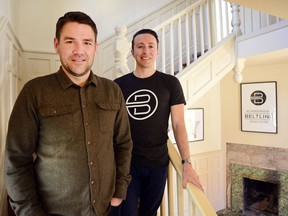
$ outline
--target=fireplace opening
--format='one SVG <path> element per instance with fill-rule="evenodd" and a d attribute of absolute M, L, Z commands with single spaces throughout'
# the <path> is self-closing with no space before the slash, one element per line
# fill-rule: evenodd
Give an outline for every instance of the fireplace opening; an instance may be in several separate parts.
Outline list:
<path fill-rule="evenodd" d="M 263 215 L 264 216 L 277 216 L 278 214 L 278 200 L 279 186 L 277 182 L 268 182 L 246 178 L 244 176 L 243 181 L 243 212 L 245 216 Z"/>

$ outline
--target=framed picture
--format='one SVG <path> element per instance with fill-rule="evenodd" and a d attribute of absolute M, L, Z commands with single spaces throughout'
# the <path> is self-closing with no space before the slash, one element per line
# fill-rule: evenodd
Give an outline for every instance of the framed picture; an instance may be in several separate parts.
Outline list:
<path fill-rule="evenodd" d="M 188 141 L 191 142 L 201 141 L 204 140 L 204 109 L 202 108 L 192 108 L 185 110 L 185 121 L 188 138 Z M 170 139 L 172 143 L 176 143 L 173 133 L 173 132 L 171 128 L 168 133 Z"/>
<path fill-rule="evenodd" d="M 277 84 L 274 80 L 270 82 L 263 82 L 243 83 L 240 85 L 241 91 L 241 130 L 249 132 L 270 133 L 277 133 Z"/>

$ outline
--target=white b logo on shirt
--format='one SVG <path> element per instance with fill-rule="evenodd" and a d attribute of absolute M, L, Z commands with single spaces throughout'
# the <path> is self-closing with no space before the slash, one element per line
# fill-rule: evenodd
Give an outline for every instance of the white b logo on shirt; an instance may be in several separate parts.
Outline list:
<path fill-rule="evenodd" d="M 158 106 L 158 100 L 155 94 L 151 91 L 146 89 L 142 89 L 135 92 L 128 97 L 126 101 L 126 105 L 129 116 L 136 120 L 143 120 L 149 118 L 156 110 Z"/>

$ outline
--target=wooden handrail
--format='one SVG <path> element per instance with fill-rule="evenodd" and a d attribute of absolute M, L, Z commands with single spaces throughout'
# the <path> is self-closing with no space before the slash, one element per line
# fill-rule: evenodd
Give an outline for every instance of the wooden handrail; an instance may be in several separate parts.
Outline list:
<path fill-rule="evenodd" d="M 184 190 L 186 190 L 182 188 L 182 168 L 180 156 L 175 147 L 169 139 L 168 141 L 168 149 L 170 160 L 170 167 L 168 173 L 168 188 L 167 192 L 168 196 L 168 201 L 169 215 L 174 215 L 174 202 L 173 202 L 175 194 L 173 192 L 173 176 L 171 173 L 172 166 L 176 173 L 177 184 L 177 188 L 178 194 L 177 192 L 178 210 L 178 216 L 184 216 Z M 189 205 L 189 209 L 192 209 L 193 212 L 189 212 L 189 216 L 194 215 L 198 212 L 203 216 L 217 216 L 217 215 L 205 194 L 197 187 L 191 183 L 188 183 L 186 189 L 188 195 Z M 167 215 L 165 211 L 165 200 L 164 198 L 163 203 L 161 210 L 161 216 Z M 191 207 L 190 205 L 191 202 Z"/>

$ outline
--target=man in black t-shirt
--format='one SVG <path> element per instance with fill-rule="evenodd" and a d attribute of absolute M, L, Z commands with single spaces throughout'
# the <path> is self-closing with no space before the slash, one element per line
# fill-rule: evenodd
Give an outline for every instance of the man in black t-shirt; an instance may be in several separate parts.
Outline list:
<path fill-rule="evenodd" d="M 171 113 L 172 126 L 176 142 L 182 159 L 183 167 L 183 186 L 185 189 L 187 182 L 191 182 L 203 190 L 203 188 L 196 173 L 192 167 L 189 159 L 190 155 L 186 129 L 184 119 L 184 110 L 185 100 L 182 88 L 179 80 L 175 77 L 158 71 L 153 67 L 158 53 L 158 37 L 155 31 L 148 29 L 142 29 L 133 36 L 132 45 L 132 53 L 137 63 L 135 71 L 114 80 L 120 87 L 124 96 L 129 117 L 133 144 L 132 159 L 130 172 L 132 180 L 128 188 L 127 198 L 121 205 L 121 216 L 136 216 L 138 211 L 141 216 L 156 216 L 159 207 L 161 203 L 165 187 L 167 176 L 167 169 L 169 160 L 167 144 L 168 136 L 168 122 Z"/>

